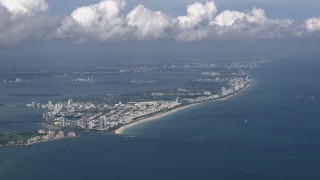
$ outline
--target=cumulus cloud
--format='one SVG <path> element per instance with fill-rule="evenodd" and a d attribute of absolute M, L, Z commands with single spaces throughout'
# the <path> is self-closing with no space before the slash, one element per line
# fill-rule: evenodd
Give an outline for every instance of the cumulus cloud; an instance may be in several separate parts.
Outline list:
<path fill-rule="evenodd" d="M 46 12 L 48 8 L 48 4 L 43 0 L 0 0 L 0 5 L 4 7 L 13 14 L 20 15 L 24 15 L 29 16 L 36 15 L 40 13 Z"/>
<path fill-rule="evenodd" d="M 167 34 L 167 32 L 173 23 L 171 18 L 167 15 L 159 11 L 153 11 L 148 9 L 141 4 L 136 7 L 126 15 L 123 10 L 126 4 L 123 0 L 104 0 L 99 3 L 88 6 L 78 8 L 73 11 L 71 15 L 63 20 L 63 25 L 58 28 L 56 35 L 60 38 L 71 38 L 80 42 L 92 39 L 95 39 L 100 41 L 117 40 L 140 40 L 164 38 Z"/>
<path fill-rule="evenodd" d="M 177 18 L 179 23 L 179 26 L 183 28 L 192 28 L 200 24 L 204 21 L 211 21 L 217 11 L 217 8 L 214 2 L 212 1 L 208 2 L 204 3 L 206 4 L 202 4 L 198 2 L 197 2 L 188 6 L 187 11 L 187 15 L 185 16 L 180 16 Z"/>
<path fill-rule="evenodd" d="M 292 20 L 288 19 L 281 19 L 283 20 L 275 19 L 271 19 L 267 18 L 263 9 L 253 8 L 251 11 L 243 12 L 226 10 L 217 15 L 214 20 L 210 24 L 216 27 L 216 34 L 220 36 L 220 38 L 250 38 L 256 40 L 256 39 L 279 38 L 287 36 L 291 36 L 295 34 L 294 33 L 295 25 Z"/>
<path fill-rule="evenodd" d="M 215 16 L 209 23 L 195 29 L 189 30 L 182 30 L 177 34 L 176 39 L 180 41 L 190 41 L 209 40 L 213 41 L 218 40 L 236 40 L 255 41 L 259 39 L 265 39 L 287 37 L 294 34 L 295 25 L 292 20 L 286 19 L 280 20 L 267 18 L 263 9 L 252 8 L 252 10 L 244 12 L 227 10 L 223 11 Z"/>
<path fill-rule="evenodd" d="M 145 39 L 155 39 L 162 38 L 166 37 L 168 32 L 172 27 L 173 23 L 172 19 L 168 16 L 159 11 L 155 11 L 155 12 L 148 9 L 142 5 L 139 5 L 133 9 L 126 17 L 128 27 L 131 28 L 136 38 L 140 40 Z"/>
<path fill-rule="evenodd" d="M 0 17 L 1 15 L 0 24 L 0 46 L 12 46 L 28 38 L 33 37 L 38 38 L 42 38 L 48 34 L 46 33 L 53 31 L 57 24 L 55 19 L 47 16 L 46 13 L 48 5 L 45 1 L 41 0 L 0 0 Z"/>
<path fill-rule="evenodd" d="M 299 24 L 289 19 L 271 19 L 267 17 L 265 11 L 259 8 L 254 8 L 245 12 L 238 11 L 226 10 L 219 13 L 216 4 L 212 1 L 204 3 L 196 2 L 187 6 L 186 15 L 176 17 L 172 17 L 162 12 L 150 10 L 143 5 L 139 5 L 127 13 L 124 11 L 125 5 L 124 0 L 104 0 L 98 3 L 88 6 L 80 7 L 73 11 L 70 16 L 66 17 L 56 32 L 57 38 L 70 38 L 80 42 L 88 40 L 111 41 L 152 40 L 165 39 L 181 41 L 200 41 L 204 40 L 208 41 L 223 40 L 256 40 L 263 39 L 293 37 L 299 36 L 301 29 Z M 316 20 L 306 22 L 306 28 L 301 31 L 316 29 Z"/>
<path fill-rule="evenodd" d="M 205 3 L 196 2 L 188 6 L 186 10 L 186 14 L 177 17 L 173 17 L 160 11 L 156 11 L 149 9 L 143 5 L 138 5 L 131 10 L 126 9 L 126 0 L 102 0 L 98 3 L 76 8 L 70 15 L 63 17 L 52 17 L 47 14 L 49 7 L 45 0 L 0 0 L 0 46 L 9 45 L 14 44 L 29 38 L 62 39 L 70 39 L 77 42 L 96 41 L 134 41 L 159 40 L 194 41 L 215 41 L 234 40 L 255 41 L 261 39 L 289 38 L 310 36 L 320 33 L 320 18 L 311 18 L 303 22 L 298 22 L 288 19 L 273 19 L 268 17 L 263 9 L 255 8 L 245 11 L 240 11 L 226 10 L 219 12 L 217 7 L 213 0 Z"/>
<path fill-rule="evenodd" d="M 309 32 L 320 31 L 320 18 L 311 18 L 307 20 L 304 22 L 304 25 L 307 31 Z"/>
<path fill-rule="evenodd" d="M 215 20 L 210 24 L 215 24 L 224 27 L 229 27 L 233 25 L 238 22 L 239 23 L 253 23 L 262 24 L 266 22 L 267 20 L 265 13 L 263 9 L 259 9 L 253 8 L 253 10 L 247 13 L 244 12 L 234 11 L 227 10 L 222 12 L 217 16 L 216 15 Z"/>
<path fill-rule="evenodd" d="M 59 38 L 70 38 L 74 39 L 78 41 L 85 41 L 89 39 L 94 39 L 102 41 L 112 40 L 124 38 L 128 32 L 126 27 L 126 23 L 124 17 L 120 12 L 126 5 L 125 1 L 121 0 L 105 0 L 95 4 L 88 6 L 80 7 L 74 10 L 70 16 L 66 17 L 63 21 L 61 26 L 57 30 L 55 35 Z"/>

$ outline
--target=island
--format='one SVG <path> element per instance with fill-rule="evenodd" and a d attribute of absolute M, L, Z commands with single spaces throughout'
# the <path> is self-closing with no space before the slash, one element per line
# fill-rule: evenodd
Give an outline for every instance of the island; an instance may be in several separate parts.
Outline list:
<path fill-rule="evenodd" d="M 78 136 L 74 132 L 83 131 L 83 135 L 87 131 L 101 132 L 109 134 L 121 134 L 127 129 L 142 123 L 162 118 L 177 112 L 206 102 L 226 99 L 246 89 L 252 84 L 253 80 L 249 73 L 250 70 L 267 61 L 266 59 L 257 60 L 204 61 L 199 62 L 191 61 L 186 61 L 175 64 L 163 64 L 159 63 L 155 65 L 143 66 L 130 65 L 110 67 L 94 67 L 92 71 L 84 72 L 59 72 L 51 77 L 65 79 L 76 86 L 92 86 L 96 83 L 122 84 L 126 87 L 139 86 L 152 86 L 161 87 L 148 90 L 126 93 L 109 93 L 68 98 L 55 102 L 51 100 L 44 102 L 32 102 L 16 107 L 32 109 L 43 114 L 41 122 L 43 128 L 35 132 L 16 133 L 14 132 L 0 132 L 0 145 L 4 146 L 13 145 L 29 145 L 42 142 Z M 114 76 L 119 76 L 134 77 L 131 79 L 106 81 L 90 76 L 98 74 L 111 74 Z M 162 89 L 162 84 L 171 84 L 175 84 Z"/>
<path fill-rule="evenodd" d="M 261 62 L 259 61 L 239 61 L 241 62 L 223 63 L 195 63 L 179 66 L 175 65 L 159 67 L 134 67 L 118 68 L 117 72 L 120 74 L 127 73 L 152 73 L 171 72 L 177 76 L 170 79 L 172 81 L 185 81 L 188 85 L 180 88 L 164 89 L 155 90 L 126 94 L 109 94 L 91 97 L 84 97 L 72 99 L 68 99 L 64 101 L 55 103 L 51 101 L 46 103 L 34 102 L 26 104 L 26 107 L 45 111 L 43 112 L 43 121 L 58 128 L 72 130 L 97 131 L 104 131 L 117 134 L 121 134 L 125 129 L 144 122 L 154 120 L 163 117 L 204 102 L 222 99 L 229 97 L 249 87 L 253 80 L 246 71 L 255 67 Z M 155 83 L 163 81 L 163 79 L 145 80 L 139 80 L 135 79 L 127 82 L 128 84 Z M 87 78 L 92 83 L 97 83 L 91 80 L 91 78 Z"/>

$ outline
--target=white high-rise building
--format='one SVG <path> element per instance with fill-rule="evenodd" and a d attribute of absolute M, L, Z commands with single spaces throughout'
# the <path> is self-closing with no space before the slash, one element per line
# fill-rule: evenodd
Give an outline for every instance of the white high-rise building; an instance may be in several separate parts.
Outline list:
<path fill-rule="evenodd" d="M 62 116 L 60 119 L 60 127 L 62 128 L 66 127 L 65 124 L 65 120 Z"/>
<path fill-rule="evenodd" d="M 90 121 L 88 123 L 88 129 L 93 129 L 94 125 L 94 123 Z"/>
<path fill-rule="evenodd" d="M 105 128 L 105 125 L 104 120 L 105 119 L 101 118 L 99 120 L 99 129 L 101 130 Z"/>
<path fill-rule="evenodd" d="M 221 96 L 226 96 L 227 94 L 226 89 L 227 88 L 223 87 L 221 89 Z"/>
<path fill-rule="evenodd" d="M 73 104 L 73 100 L 71 98 L 70 100 L 69 98 L 68 103 L 69 106 Z"/>
<path fill-rule="evenodd" d="M 48 105 L 48 109 L 51 110 L 52 110 L 53 105 L 51 100 L 50 102 L 49 100 Z"/>

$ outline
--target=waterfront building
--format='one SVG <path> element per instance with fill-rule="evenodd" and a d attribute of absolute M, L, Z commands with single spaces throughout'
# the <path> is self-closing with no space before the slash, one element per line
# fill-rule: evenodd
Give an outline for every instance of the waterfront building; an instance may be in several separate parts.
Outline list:
<path fill-rule="evenodd" d="M 47 134 L 47 131 L 43 129 L 39 129 L 38 132 L 38 134 Z"/>
<path fill-rule="evenodd" d="M 76 135 L 77 134 L 73 132 L 69 132 L 67 135 L 67 137 L 75 137 Z"/>
<path fill-rule="evenodd" d="M 223 87 L 221 89 L 221 96 L 226 96 L 227 94 L 226 89 L 227 88 Z"/>
<path fill-rule="evenodd" d="M 87 129 L 87 122 L 88 118 L 85 114 L 81 119 L 80 124 L 81 128 L 85 129 L 86 127 Z"/>
<path fill-rule="evenodd" d="M 104 120 L 105 119 L 101 118 L 99 120 L 99 128 L 100 130 L 105 129 L 105 125 Z"/>
<path fill-rule="evenodd" d="M 66 127 L 65 124 L 65 120 L 62 116 L 60 119 L 60 127 L 62 128 Z"/>
<path fill-rule="evenodd" d="M 47 133 L 49 136 L 57 134 L 56 133 L 56 131 L 54 130 L 48 130 Z"/>
<path fill-rule="evenodd" d="M 63 131 L 59 131 L 56 135 L 57 138 L 64 138 L 65 136 Z"/>
<path fill-rule="evenodd" d="M 71 122 L 70 120 L 70 128 L 76 128 L 77 126 L 77 122 L 72 120 Z"/>
<path fill-rule="evenodd" d="M 89 130 L 90 129 L 93 129 L 94 125 L 95 124 L 91 121 L 89 121 L 87 125 L 89 126 L 87 126 Z"/>

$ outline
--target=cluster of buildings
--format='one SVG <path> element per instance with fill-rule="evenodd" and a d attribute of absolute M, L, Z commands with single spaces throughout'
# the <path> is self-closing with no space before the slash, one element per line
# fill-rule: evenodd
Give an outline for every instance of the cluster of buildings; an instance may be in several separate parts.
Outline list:
<path fill-rule="evenodd" d="M 112 105 L 104 103 L 92 102 L 75 102 L 71 99 L 65 102 L 61 102 L 54 104 L 50 101 L 46 104 L 42 104 L 34 102 L 26 105 L 28 107 L 44 109 L 47 111 L 43 115 L 43 120 L 61 128 L 92 130 L 108 130 L 130 123 L 135 120 L 170 110 L 182 105 L 202 102 L 216 99 L 224 97 L 234 93 L 242 89 L 251 83 L 251 79 L 247 77 L 237 77 L 230 80 L 227 88 L 222 86 L 220 94 L 214 94 L 209 91 L 203 91 L 202 93 L 198 94 L 187 92 L 190 97 L 178 98 L 171 101 L 166 101 L 162 100 L 154 101 L 117 103 Z M 165 95 L 160 93 L 152 93 L 152 95 L 159 96 Z M 45 136 L 41 138 L 47 138 L 51 136 Z M 50 131 L 48 131 L 48 135 L 51 135 Z M 183 91 L 183 88 L 178 90 Z"/>
<path fill-rule="evenodd" d="M 75 83 L 87 83 L 91 84 L 95 82 L 94 81 L 92 78 L 77 78 L 75 81 Z"/>
<path fill-rule="evenodd" d="M 66 134 L 62 131 L 61 130 L 57 131 L 53 130 L 49 130 L 39 129 L 36 136 L 30 138 L 26 141 L 26 145 L 34 144 L 35 143 L 47 141 L 56 139 L 60 139 L 68 137 L 68 138 L 72 137 L 76 137 L 76 133 L 74 132 L 70 132 Z"/>
<path fill-rule="evenodd" d="M 202 102 L 222 98 L 237 92 L 251 83 L 251 79 L 246 75 L 244 71 L 240 69 L 236 72 L 232 73 L 228 71 L 224 74 L 213 71 L 206 71 L 201 73 L 201 76 L 194 76 L 193 79 L 196 83 L 200 83 L 202 84 L 188 89 L 176 89 L 172 91 L 153 92 L 142 98 L 138 97 L 138 99 L 144 99 L 144 102 L 117 102 L 121 99 L 115 99 L 115 103 L 98 102 L 89 100 L 90 101 L 79 101 L 75 102 L 71 99 L 64 102 L 53 103 L 50 100 L 47 104 L 43 104 L 35 102 L 25 105 L 30 108 L 42 109 L 46 111 L 43 115 L 43 119 L 47 122 L 61 128 L 91 130 L 112 130 L 120 126 L 131 123 L 133 121 L 167 111 L 183 105 Z M 255 62 L 249 63 L 232 63 L 228 64 L 228 68 L 241 68 L 253 66 L 257 66 Z M 121 73 L 136 71 L 141 72 L 154 70 L 155 69 L 142 68 L 137 69 L 122 69 Z M 93 82 L 93 80 L 89 78 L 87 79 L 77 79 L 77 82 Z M 210 67 L 218 67 L 218 64 L 210 64 Z M 127 101 L 135 101 L 134 99 L 130 99 Z M 202 66 L 202 64 L 198 64 L 197 66 Z M 40 138 L 48 138 L 46 136 Z"/>
<path fill-rule="evenodd" d="M 14 80 L 3 80 L 4 83 L 18 83 L 23 82 L 22 78 L 18 77 Z"/>
<path fill-rule="evenodd" d="M 18 140 L 13 140 L 9 141 L 6 145 L 12 146 L 13 145 L 29 145 L 37 143 L 42 142 L 59 139 L 76 137 L 76 133 L 74 132 L 69 132 L 66 134 L 62 131 L 61 130 L 57 131 L 53 130 L 49 130 L 39 129 L 36 133 L 36 134 L 31 136 L 29 135 L 21 135 L 19 136 L 23 137 Z"/>
<path fill-rule="evenodd" d="M 195 98 L 186 98 L 182 99 L 182 102 L 185 103 L 189 104 L 202 102 L 216 99 L 225 97 L 235 93 L 244 88 L 250 84 L 252 80 L 248 77 L 242 78 L 243 77 L 239 77 L 237 78 L 232 78 L 228 84 L 227 83 L 227 87 L 222 87 L 220 92 L 217 94 L 213 94 L 209 91 L 203 91 L 200 96 L 199 96 Z"/>
<path fill-rule="evenodd" d="M 227 96 L 236 92 L 242 89 L 247 86 L 247 85 L 251 83 L 252 79 L 248 77 L 242 78 L 244 77 L 237 77 L 230 79 L 230 82 L 228 84 L 229 88 L 222 87 L 221 91 L 221 95 L 222 97 Z"/>
<path fill-rule="evenodd" d="M 34 102 L 26 104 L 26 107 L 30 108 L 41 109 L 46 109 L 52 111 L 50 110 L 57 111 L 58 111 L 62 109 L 62 105 L 61 103 L 53 104 L 52 101 L 50 101 L 46 104 L 42 104 L 38 102 Z"/>
<path fill-rule="evenodd" d="M 43 119 L 48 122 L 53 124 L 61 128 L 79 129 L 98 130 L 106 130 L 114 128 L 124 124 L 127 124 L 137 119 L 148 116 L 165 111 L 169 110 L 181 105 L 178 101 L 178 99 L 174 101 L 155 101 L 137 102 L 117 103 L 113 105 L 109 105 L 104 103 L 86 102 L 75 102 L 71 99 L 66 102 L 54 104 L 50 101 L 46 104 L 42 104 L 34 102 L 30 104 L 27 104 L 27 107 L 37 108 L 41 108 L 46 109 L 47 112 L 43 114 Z"/>

